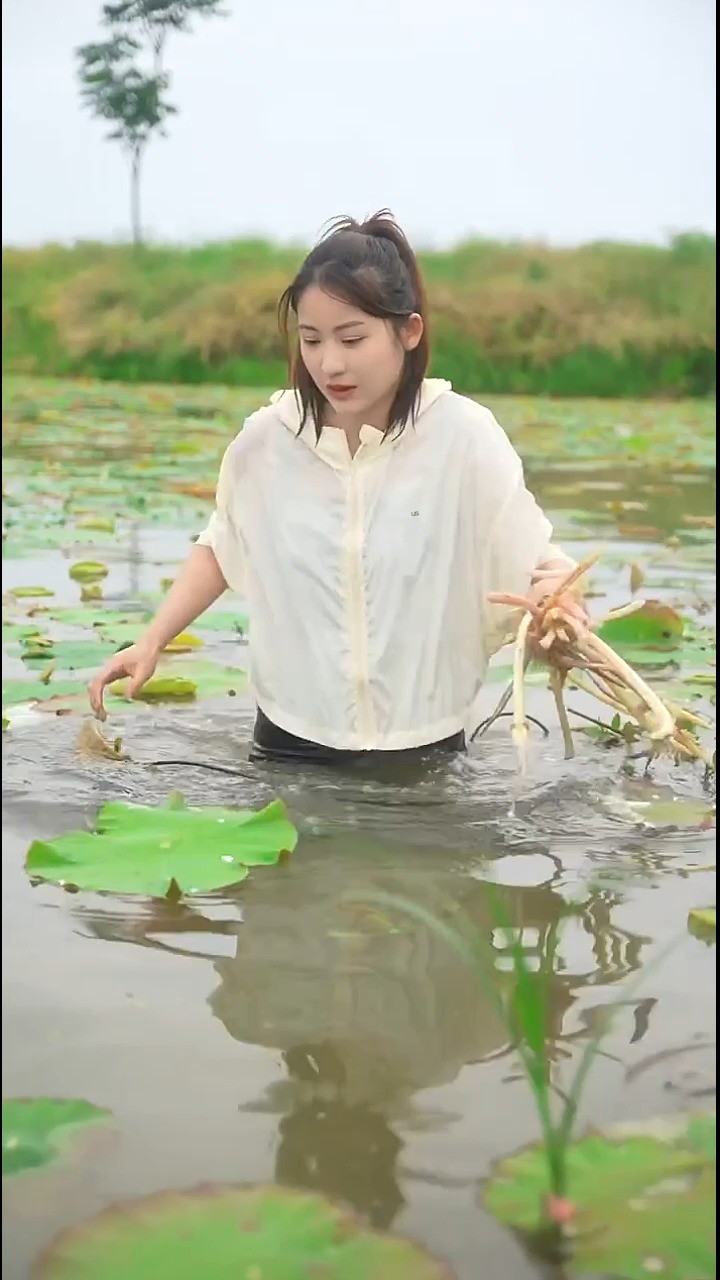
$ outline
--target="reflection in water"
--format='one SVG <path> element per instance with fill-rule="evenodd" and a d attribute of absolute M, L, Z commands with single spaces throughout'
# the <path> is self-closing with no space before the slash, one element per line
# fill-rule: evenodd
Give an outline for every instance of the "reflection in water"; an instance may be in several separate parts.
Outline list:
<path fill-rule="evenodd" d="M 213 960 L 219 983 L 209 999 L 212 1011 L 235 1040 L 279 1051 L 287 1079 L 275 1082 L 250 1108 L 279 1116 L 275 1174 L 279 1183 L 318 1190 L 347 1202 L 377 1227 L 389 1227 L 404 1203 L 401 1181 L 414 1174 L 398 1167 L 403 1147 L 400 1128 L 444 1122 L 416 1108 L 417 1091 L 452 1083 L 464 1066 L 508 1055 L 511 1048 L 509 1031 L 480 980 L 446 942 L 416 916 L 369 904 L 376 889 L 399 895 L 450 923 L 461 918 L 494 947 L 497 985 L 511 1004 L 513 979 L 505 932 L 494 925 L 486 882 L 451 869 L 438 855 L 415 849 L 372 846 L 328 849 L 326 841 L 306 841 L 288 865 L 255 875 L 238 890 L 244 920 L 230 919 L 226 901 L 217 920 L 190 906 L 154 906 L 151 915 L 124 920 L 79 908 L 79 913 L 95 935 L 119 937 L 177 953 L 197 955 L 187 944 L 190 933 L 237 935 L 235 956 Z M 522 945 L 537 985 L 546 983 L 548 1063 L 569 1058 L 575 1040 L 586 1038 L 601 1007 L 568 1025 L 567 1014 L 585 987 L 617 982 L 640 965 L 644 940 L 617 929 L 612 921 L 613 897 L 605 891 L 593 891 L 582 904 L 568 904 L 557 889 L 558 870 L 547 884 L 518 888 L 492 886 L 505 918 Z M 553 940 L 559 929 L 561 941 L 552 967 Z M 638 1015 L 647 1022 L 649 1007 Z"/>
<path fill-rule="evenodd" d="M 289 1080 L 296 1086 L 296 1098 L 279 1122 L 275 1174 L 279 1183 L 318 1191 L 341 1199 L 352 1206 L 378 1228 L 388 1228 L 404 1202 L 398 1183 L 397 1160 L 403 1144 L 380 1109 L 345 1100 L 346 1070 L 341 1049 L 330 1041 L 319 1045 L 298 1045 L 282 1054 Z"/>

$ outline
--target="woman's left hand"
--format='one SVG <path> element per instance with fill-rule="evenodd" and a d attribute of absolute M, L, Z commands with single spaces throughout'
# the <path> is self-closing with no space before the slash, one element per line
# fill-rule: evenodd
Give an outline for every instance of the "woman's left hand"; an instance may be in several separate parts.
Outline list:
<path fill-rule="evenodd" d="M 528 594 L 528 598 L 537 605 L 542 605 L 546 598 L 552 595 L 561 588 L 568 575 L 568 567 L 564 565 L 560 567 L 549 567 L 536 570 Z M 581 595 L 575 590 L 571 588 L 558 597 L 557 606 L 586 627 L 590 627 L 590 618 Z"/>

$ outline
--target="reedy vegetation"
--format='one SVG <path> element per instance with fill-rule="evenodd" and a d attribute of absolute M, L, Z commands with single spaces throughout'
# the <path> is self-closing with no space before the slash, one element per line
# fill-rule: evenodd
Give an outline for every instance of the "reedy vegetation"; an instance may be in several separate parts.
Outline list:
<path fill-rule="evenodd" d="M 430 293 L 434 354 L 432 373 L 450 378 L 457 389 L 469 393 L 522 393 L 579 396 L 706 396 L 715 390 L 715 239 L 701 234 L 684 234 L 661 246 L 600 243 L 568 249 L 477 240 L 446 251 L 420 254 Z M 133 381 L 215 382 L 242 385 L 283 385 L 286 359 L 276 324 L 277 298 L 304 254 L 303 247 L 280 247 L 257 239 L 190 247 L 108 245 L 96 243 L 3 250 L 3 331 L 5 368 L 17 372 L 85 376 Z"/>

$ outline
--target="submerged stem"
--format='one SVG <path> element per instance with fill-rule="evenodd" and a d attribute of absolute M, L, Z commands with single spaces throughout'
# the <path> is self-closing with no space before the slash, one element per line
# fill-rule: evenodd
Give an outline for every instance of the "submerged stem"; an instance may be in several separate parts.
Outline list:
<path fill-rule="evenodd" d="M 563 689 L 565 682 L 565 677 L 559 669 L 553 668 L 550 673 L 550 683 L 554 698 L 563 737 L 566 761 L 573 758 L 575 754 L 571 727 L 568 718 L 563 696 Z"/>

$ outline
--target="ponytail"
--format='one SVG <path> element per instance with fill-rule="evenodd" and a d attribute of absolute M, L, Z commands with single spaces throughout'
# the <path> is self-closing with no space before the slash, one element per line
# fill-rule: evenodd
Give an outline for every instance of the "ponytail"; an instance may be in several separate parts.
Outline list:
<path fill-rule="evenodd" d="M 392 246 L 407 272 L 412 294 L 416 303 L 414 310 L 423 317 L 424 321 L 427 325 L 427 309 L 426 292 L 417 257 L 403 231 L 394 219 L 390 210 L 384 209 L 377 212 L 363 222 L 358 229 L 360 233 L 378 240 L 383 240 Z"/>

